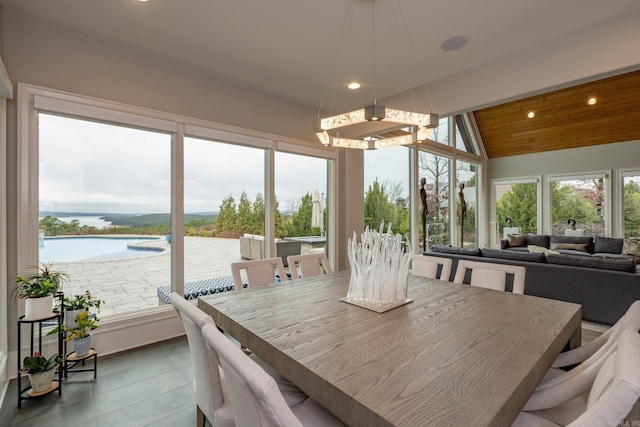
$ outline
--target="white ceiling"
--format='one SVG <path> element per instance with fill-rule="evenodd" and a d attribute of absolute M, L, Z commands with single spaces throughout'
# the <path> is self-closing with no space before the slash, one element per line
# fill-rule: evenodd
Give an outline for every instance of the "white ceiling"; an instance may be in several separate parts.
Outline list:
<path fill-rule="evenodd" d="M 184 65 L 208 74 L 313 107 L 339 112 L 394 95 L 436 80 L 462 72 L 580 30 L 640 10 L 640 0 L 377 0 L 245 0 L 232 1 L 198 0 L 151 0 L 144 2 L 127 0 L 0 0 L 3 8 L 26 14 L 43 21 L 137 52 Z M 467 36 L 469 43 L 456 51 L 443 51 L 439 46 L 452 36 Z M 348 91 L 342 86 L 353 79 L 365 84 L 358 92 Z M 399 1 L 409 35 L 409 40 L 397 7 Z M 373 12 L 375 12 L 375 49 L 373 42 Z M 335 97 L 332 82 L 340 83 Z M 345 21 L 343 38 L 338 42 Z"/>

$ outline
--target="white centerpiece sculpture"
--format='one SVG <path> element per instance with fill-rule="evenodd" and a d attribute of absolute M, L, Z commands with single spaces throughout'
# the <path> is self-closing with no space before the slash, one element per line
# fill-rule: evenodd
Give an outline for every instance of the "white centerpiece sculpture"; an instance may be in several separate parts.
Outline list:
<path fill-rule="evenodd" d="M 382 223 L 379 232 L 371 231 L 367 227 L 361 237 L 361 242 L 357 243 L 355 231 L 352 238 L 348 242 L 348 254 L 351 270 L 351 277 L 347 297 L 340 300 L 379 312 L 383 312 L 412 301 L 407 296 L 407 285 L 409 272 L 410 256 L 403 251 L 401 235 L 394 235 L 391 231 L 391 225 L 389 225 L 387 233 L 383 233 L 384 223 Z"/>

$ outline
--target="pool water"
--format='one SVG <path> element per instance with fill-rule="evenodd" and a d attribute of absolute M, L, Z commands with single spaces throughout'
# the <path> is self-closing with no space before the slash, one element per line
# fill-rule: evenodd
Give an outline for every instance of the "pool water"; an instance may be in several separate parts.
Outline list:
<path fill-rule="evenodd" d="M 108 237 L 64 237 L 62 238 L 48 238 L 44 239 L 44 247 L 40 246 L 39 251 L 39 260 L 42 262 L 74 262 L 90 260 L 113 259 L 120 259 L 132 257 L 148 256 L 158 252 L 160 249 L 156 248 L 140 249 L 132 249 L 127 247 L 128 244 L 153 240 L 159 240 L 154 237 L 140 237 L 130 238 Z"/>

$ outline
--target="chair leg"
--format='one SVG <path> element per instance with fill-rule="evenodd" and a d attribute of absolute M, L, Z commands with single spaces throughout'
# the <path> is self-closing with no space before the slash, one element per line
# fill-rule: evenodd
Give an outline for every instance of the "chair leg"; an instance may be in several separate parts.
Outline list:
<path fill-rule="evenodd" d="M 197 427 L 205 427 L 206 418 L 202 410 L 200 409 L 198 405 L 196 405 L 197 413 Z"/>

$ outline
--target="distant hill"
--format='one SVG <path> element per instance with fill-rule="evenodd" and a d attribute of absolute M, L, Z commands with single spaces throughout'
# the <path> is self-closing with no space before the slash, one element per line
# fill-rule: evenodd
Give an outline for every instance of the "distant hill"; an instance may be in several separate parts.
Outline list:
<path fill-rule="evenodd" d="M 160 214 L 150 214 L 130 216 L 114 215 L 106 215 L 100 218 L 108 222 L 115 226 L 142 227 L 153 227 L 159 225 L 170 226 L 170 214 L 166 213 Z M 184 220 L 185 224 L 195 220 L 202 220 L 206 222 L 214 221 L 218 214 L 201 215 L 197 214 L 185 214 Z"/>

